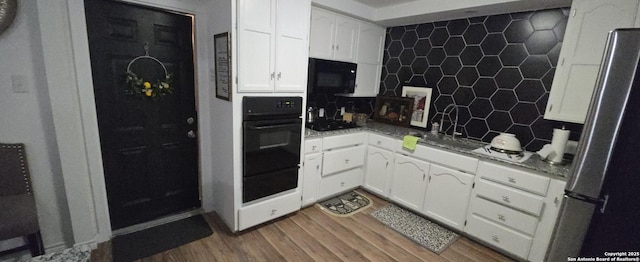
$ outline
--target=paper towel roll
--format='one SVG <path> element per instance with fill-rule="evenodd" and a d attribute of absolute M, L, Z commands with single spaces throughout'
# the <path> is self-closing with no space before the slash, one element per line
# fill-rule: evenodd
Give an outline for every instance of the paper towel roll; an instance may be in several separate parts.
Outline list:
<path fill-rule="evenodd" d="M 549 159 L 553 162 L 560 162 L 562 161 L 566 146 L 569 137 L 570 131 L 565 129 L 554 129 L 553 131 L 553 135 L 551 143 L 551 145 L 553 148 L 555 154 L 553 154 L 549 155 Z"/>

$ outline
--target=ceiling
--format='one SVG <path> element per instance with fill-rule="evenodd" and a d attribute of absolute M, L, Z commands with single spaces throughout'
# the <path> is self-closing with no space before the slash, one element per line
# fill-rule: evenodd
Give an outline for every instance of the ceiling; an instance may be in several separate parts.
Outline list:
<path fill-rule="evenodd" d="M 379 24 L 383 26 L 389 27 L 457 19 L 480 16 L 509 13 L 547 9 L 562 7 L 570 7 L 572 0 L 312 0 L 314 5 L 332 10 Z"/>
<path fill-rule="evenodd" d="M 379 8 L 391 6 L 410 2 L 418 1 L 420 0 L 353 0 L 355 1 L 371 7 L 374 8 Z"/>

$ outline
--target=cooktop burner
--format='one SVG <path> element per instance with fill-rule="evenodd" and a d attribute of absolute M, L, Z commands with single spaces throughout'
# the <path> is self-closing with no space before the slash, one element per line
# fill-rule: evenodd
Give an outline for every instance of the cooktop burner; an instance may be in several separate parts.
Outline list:
<path fill-rule="evenodd" d="M 356 124 L 357 123 L 352 122 L 348 122 L 341 120 L 324 119 L 322 120 L 318 120 L 311 123 L 306 123 L 306 127 L 317 131 L 327 131 L 354 128 L 361 127 Z"/>

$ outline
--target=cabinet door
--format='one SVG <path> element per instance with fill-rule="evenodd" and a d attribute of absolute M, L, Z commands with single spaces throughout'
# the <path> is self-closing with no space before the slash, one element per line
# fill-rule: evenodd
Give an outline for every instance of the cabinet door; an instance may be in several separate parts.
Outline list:
<path fill-rule="evenodd" d="M 277 5 L 277 31 L 276 44 L 277 48 L 276 52 L 275 77 L 276 77 L 275 88 L 275 92 L 302 92 L 306 90 L 307 80 L 308 55 L 307 53 L 309 26 L 309 16 L 310 4 L 309 0 L 278 0 Z"/>
<path fill-rule="evenodd" d="M 355 61 L 355 47 L 357 34 L 357 30 L 358 26 L 357 21 L 348 17 L 340 16 L 336 16 L 336 31 L 335 38 L 334 59 L 342 61 L 353 62 Z"/>
<path fill-rule="evenodd" d="M 260 0 L 240 0 L 239 3 L 238 56 L 238 75 L 240 75 L 238 86 L 238 92 L 272 92 L 275 75 L 273 68 L 275 57 L 273 49 L 275 42 L 274 32 L 275 30 L 275 0 L 268 1 Z"/>
<path fill-rule="evenodd" d="M 351 96 L 358 97 L 375 97 L 378 93 L 380 84 L 381 64 L 374 64 L 358 63 L 357 69 L 356 80 L 356 86 L 354 92 Z"/>
<path fill-rule="evenodd" d="M 360 22 L 359 25 L 358 39 L 357 54 L 357 63 L 363 63 L 379 65 L 382 61 L 383 47 L 385 39 L 385 29 L 381 27 L 372 24 Z"/>
<path fill-rule="evenodd" d="M 402 205 L 419 212 L 422 211 L 424 197 L 427 186 L 427 177 L 429 170 L 429 163 L 399 154 L 395 154 L 395 161 L 392 186 L 390 194 L 390 199 Z"/>
<path fill-rule="evenodd" d="M 394 154 L 390 151 L 385 150 L 370 146 L 368 149 L 367 158 L 367 162 L 365 172 L 365 182 L 364 187 L 384 197 L 388 197 L 388 191 L 391 181 Z"/>
<path fill-rule="evenodd" d="M 311 22 L 309 42 L 309 56 L 314 58 L 331 59 L 333 58 L 333 49 L 335 45 L 334 40 L 336 25 L 336 15 L 327 11 L 316 8 L 311 8 Z"/>
<path fill-rule="evenodd" d="M 321 177 L 322 158 L 322 154 L 316 153 L 318 154 L 312 154 L 305 156 L 303 174 L 302 199 L 302 205 L 304 206 L 313 204 L 317 201 L 319 181 Z"/>
<path fill-rule="evenodd" d="M 429 173 L 428 186 L 425 198 L 424 211 L 426 215 L 443 223 L 461 231 L 463 230 L 465 219 L 473 182 L 474 176 L 451 169 L 431 164 Z"/>
<path fill-rule="evenodd" d="M 584 123 L 586 115 L 598 74 L 607 38 L 608 32 L 616 28 L 633 27 L 635 22 L 638 9 L 638 0 L 615 0 L 611 1 L 591 0 L 573 1 L 571 12 L 564 37 L 559 61 L 553 81 L 548 104 L 546 109 L 545 118 L 549 119 L 579 123 Z"/>

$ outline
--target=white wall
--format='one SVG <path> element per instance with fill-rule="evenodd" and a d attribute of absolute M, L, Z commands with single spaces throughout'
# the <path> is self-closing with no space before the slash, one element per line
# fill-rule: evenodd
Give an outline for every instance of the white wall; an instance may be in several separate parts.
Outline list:
<path fill-rule="evenodd" d="M 211 104 L 211 119 L 210 123 L 211 131 L 211 147 L 212 157 L 210 161 L 212 170 L 212 199 L 214 199 L 214 208 L 221 217 L 232 229 L 236 228 L 236 215 L 234 203 L 235 190 L 234 187 L 234 149 L 233 145 L 234 141 L 234 134 L 240 134 L 234 128 L 233 109 L 233 102 L 226 101 L 216 98 L 215 87 L 215 74 L 214 55 L 213 50 L 209 53 L 210 73 L 210 79 L 209 84 L 211 88 L 210 98 Z M 225 1 L 215 1 L 210 7 L 210 18 L 209 25 L 211 36 L 219 33 L 230 32 L 232 38 L 236 38 L 233 23 L 235 20 L 235 1 L 231 0 Z M 237 65 L 232 62 L 232 79 L 237 73 Z M 232 95 L 232 101 L 236 101 L 242 98 Z M 213 37 L 210 37 L 209 46 L 213 46 Z M 232 55 L 235 55 L 235 49 L 232 45 Z M 231 83 L 233 90 L 237 88 L 234 83 Z"/>
<path fill-rule="evenodd" d="M 0 36 L 0 142 L 7 143 L 25 143 L 34 191 L 44 245 L 49 250 L 62 248 L 65 244 L 71 240 L 71 228 L 69 224 L 69 214 L 58 153 L 54 130 L 48 90 L 44 73 L 44 65 L 40 40 L 37 9 L 35 1 L 27 0 L 20 0 L 16 19 L 10 28 Z M 27 93 L 14 93 L 12 89 L 12 75 L 24 77 Z"/>

